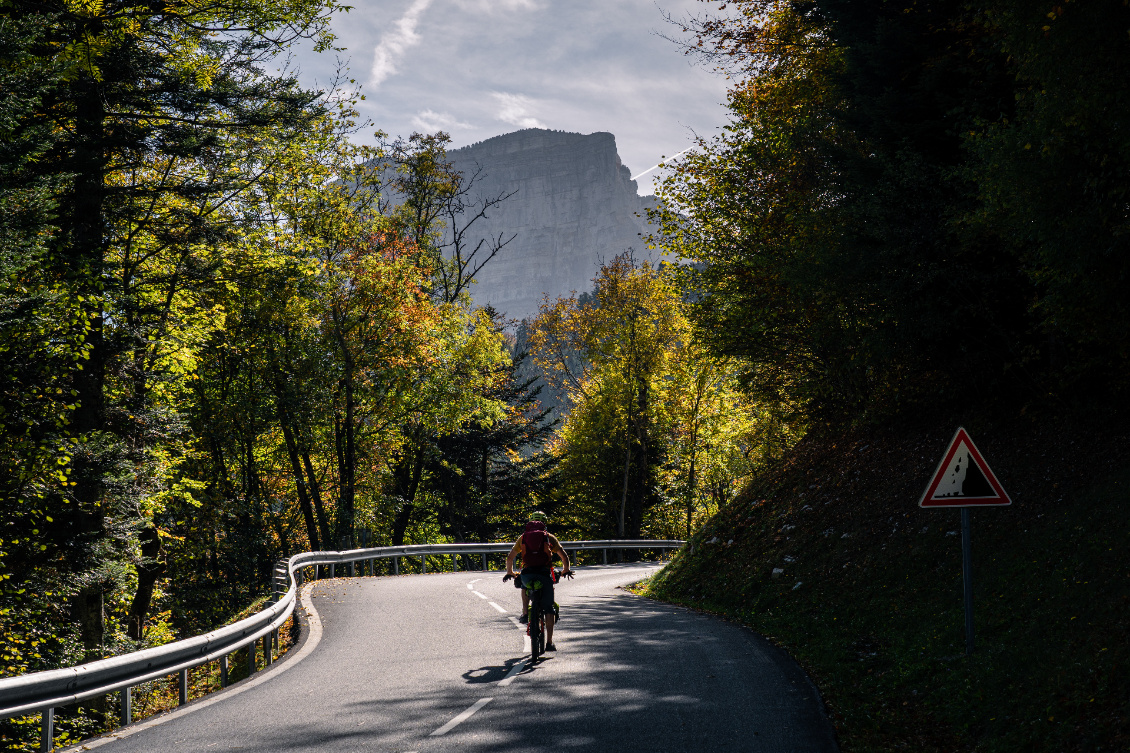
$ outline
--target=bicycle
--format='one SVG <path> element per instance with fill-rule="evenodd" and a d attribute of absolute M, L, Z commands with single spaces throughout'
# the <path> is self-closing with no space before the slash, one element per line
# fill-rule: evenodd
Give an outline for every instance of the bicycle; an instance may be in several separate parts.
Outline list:
<path fill-rule="evenodd" d="M 528 585 L 524 587 L 529 596 L 529 606 L 527 627 L 531 646 L 531 664 L 535 664 L 540 656 L 544 654 L 546 642 L 546 620 L 547 616 L 541 606 L 541 601 L 537 593 L 542 587 L 542 580 L 534 580 Z M 551 577 L 555 584 L 559 579 L 559 575 L 564 575 L 570 579 L 575 575 L 572 571 L 559 573 L 551 568 Z M 557 611 L 555 603 L 552 618 L 557 622 Z M 513 577 L 508 574 L 502 579 L 505 583 Z"/>

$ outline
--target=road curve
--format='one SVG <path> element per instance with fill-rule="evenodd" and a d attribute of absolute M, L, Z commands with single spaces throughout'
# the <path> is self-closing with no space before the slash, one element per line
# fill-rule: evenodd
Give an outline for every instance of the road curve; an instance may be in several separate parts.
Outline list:
<path fill-rule="evenodd" d="M 580 567 L 575 580 L 557 586 L 561 615 L 555 642 L 558 649 L 535 667 L 525 666 L 524 630 L 518 630 L 519 593 L 497 573 L 470 572 L 319 581 L 312 590 L 314 630 L 304 646 L 263 674 L 189 705 L 157 723 L 147 720 L 116 738 L 87 741 L 103 753 L 186 751 L 438 753 L 446 751 L 758 751 L 792 753 L 836 751 L 834 734 L 814 689 L 791 659 L 748 630 L 723 621 L 634 596 L 618 588 L 654 570 L 653 564 Z"/>

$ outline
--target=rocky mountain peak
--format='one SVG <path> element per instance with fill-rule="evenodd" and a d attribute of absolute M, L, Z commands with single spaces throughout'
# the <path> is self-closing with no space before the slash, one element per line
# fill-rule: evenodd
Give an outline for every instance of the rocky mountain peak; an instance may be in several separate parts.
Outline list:
<path fill-rule="evenodd" d="M 640 256 L 646 254 L 640 234 L 647 234 L 646 209 L 653 205 L 654 197 L 640 197 L 629 169 L 620 162 L 613 133 L 581 134 L 541 129 L 523 129 L 448 152 L 448 159 L 467 176 L 477 172 L 476 193 L 487 197 L 514 190 L 518 193 L 496 208 L 476 227 L 475 237 L 517 236 L 480 272 L 470 292 L 477 304 L 489 303 L 512 319 L 534 318 L 544 294 L 553 297 L 589 290 L 601 263 L 631 248 Z"/>

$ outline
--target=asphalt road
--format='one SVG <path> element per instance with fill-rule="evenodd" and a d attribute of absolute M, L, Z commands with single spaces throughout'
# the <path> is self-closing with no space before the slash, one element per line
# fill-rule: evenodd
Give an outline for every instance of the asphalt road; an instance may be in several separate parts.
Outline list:
<path fill-rule="evenodd" d="M 102 753 L 194 751 L 441 753 L 445 751 L 759 751 L 793 753 L 837 750 L 833 733 L 814 689 L 793 661 L 748 630 L 704 615 L 635 597 L 619 588 L 655 569 L 647 564 L 579 568 L 576 579 L 557 585 L 561 616 L 555 637 L 557 650 L 533 667 L 527 666 L 524 630 L 518 628 L 519 593 L 497 573 L 454 573 L 319 581 L 309 594 L 315 613 L 304 643 L 267 671 L 157 720 L 141 722 L 116 739 L 102 738 L 76 749 L 103 747 Z"/>

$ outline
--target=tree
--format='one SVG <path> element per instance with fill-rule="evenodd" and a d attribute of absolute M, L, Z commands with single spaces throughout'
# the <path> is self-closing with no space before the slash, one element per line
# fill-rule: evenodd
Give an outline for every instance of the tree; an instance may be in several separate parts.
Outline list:
<path fill-rule="evenodd" d="M 426 263 L 434 270 L 436 278 L 432 293 L 439 299 L 451 303 L 459 301 L 480 270 L 516 238 L 516 234 L 503 232 L 489 238 L 479 237 L 476 230 L 493 209 L 515 195 L 517 191 L 504 191 L 492 196 L 482 195 L 478 188 L 481 168 L 468 175 L 456 170 L 446 157 L 446 148 L 451 139 L 445 132 L 430 135 L 414 133 L 407 139 L 397 139 L 384 147 L 379 169 L 392 175 L 387 187 L 389 200 L 396 206 L 395 215 L 416 245 L 430 260 Z"/>
<path fill-rule="evenodd" d="M 1033 288 L 1025 302 L 1041 333 L 1023 367 L 1033 373 L 1045 372 L 1048 391 L 1058 399 L 1110 410 L 1112 397 L 1125 402 L 1130 320 L 1125 281 L 1130 276 L 1128 242 L 1130 187 L 1130 145 L 1124 125 L 1129 110 L 1130 8 L 1121 3 L 1044 6 L 1001 0 L 984 9 L 983 22 L 1009 64 L 1011 106 L 989 113 L 964 135 L 969 158 L 962 175 L 977 188 L 978 201 L 967 215 L 971 226 L 987 234 L 1013 254 Z"/>
<path fill-rule="evenodd" d="M 796 408 L 798 421 L 880 420 L 974 393 L 1012 401 L 1030 399 L 1038 388 L 1018 368 L 1032 344 L 1024 303 L 1033 290 L 990 231 L 967 223 L 976 194 L 963 174 L 963 131 L 1011 107 L 1005 63 L 974 11 L 959 3 L 896 4 L 827 2 L 803 4 L 751 1 L 731 4 L 736 13 L 691 24 L 704 51 L 727 64 L 738 79 L 730 94 L 731 122 L 719 138 L 701 141 L 698 153 L 683 162 L 661 191 L 667 206 L 658 214 L 670 239 L 657 241 L 698 264 L 696 286 L 704 292 L 693 314 L 716 354 L 737 357 L 745 364 L 743 380 L 757 399 Z"/>
<path fill-rule="evenodd" d="M 20 116 L 16 130 L 54 133 L 54 144 L 33 164 L 37 174 L 74 176 L 55 186 L 55 251 L 38 267 L 41 275 L 65 279 L 84 329 L 82 371 L 71 371 L 63 390 L 75 398 L 67 429 L 69 446 L 58 492 L 66 497 L 68 514 L 51 522 L 59 541 L 68 544 L 66 566 L 78 587 L 72 601 L 87 660 L 105 652 L 104 593 L 121 571 L 104 565 L 135 556 L 138 529 L 152 543 L 152 511 L 143 503 L 174 483 L 167 441 L 182 429 L 170 404 L 195 345 L 191 342 L 213 313 L 204 303 L 218 265 L 212 250 L 230 226 L 225 210 L 232 197 L 254 182 L 264 166 L 255 162 L 254 128 L 296 133 L 306 124 L 316 95 L 301 91 L 292 78 L 267 76 L 259 67 L 297 38 L 313 38 L 322 48 L 332 43 L 326 27 L 335 3 L 240 2 L 201 6 L 183 3 L 141 9 L 118 2 L 81 5 L 11 1 L 3 3 L 3 20 L 38 29 L 40 35 L 18 64 L 21 73 L 54 68 L 60 74 Z M 138 591 L 134 613 L 145 612 L 145 593 Z"/>
<path fill-rule="evenodd" d="M 0 676 L 51 667 L 76 656 L 67 631 L 59 626 L 69 617 L 57 594 L 66 593 L 65 533 L 56 523 L 68 516 L 67 475 L 71 446 L 68 435 L 75 408 L 72 381 L 83 366 L 89 322 L 79 316 L 81 304 L 70 279 L 54 258 L 58 234 L 58 196 L 67 190 L 71 175 L 43 173 L 37 165 L 56 149 L 60 134 L 34 116 L 63 84 L 63 70 L 55 62 L 37 57 L 45 32 L 36 19 L 6 19 L 0 25 L 0 543 L 0 621 L 3 633 L 0 650 Z"/>
<path fill-rule="evenodd" d="M 470 421 L 449 434 L 437 436 L 431 461 L 429 484 L 443 500 L 443 508 L 439 512 L 440 530 L 458 541 L 491 541 L 500 530 L 508 532 L 513 523 L 522 519 L 533 500 L 546 499 L 556 459 L 543 449 L 558 422 L 549 419 L 550 409 L 539 406 L 540 386 L 534 386 L 537 377 L 522 376 L 522 366 L 530 355 L 511 346 L 509 358 L 495 366 L 497 375 L 484 397 L 495 400 L 505 407 L 500 419 Z M 502 333 L 500 318 L 492 309 L 483 312 L 493 320 L 495 332 Z"/>
<path fill-rule="evenodd" d="M 531 347 L 538 365 L 553 384 L 569 390 L 573 404 L 588 406 L 566 422 L 566 431 L 575 422 L 596 421 L 607 424 L 607 418 L 597 419 L 590 410 L 613 411 L 619 415 L 622 467 L 616 529 L 618 536 L 638 536 L 645 509 L 651 500 L 653 490 L 651 424 L 655 411 L 650 402 L 656 380 L 664 368 L 668 353 L 685 333 L 686 323 L 669 281 L 647 264 L 638 265 L 625 253 L 602 267 L 591 298 L 582 304 L 575 296 L 544 303 L 532 329 Z"/>

